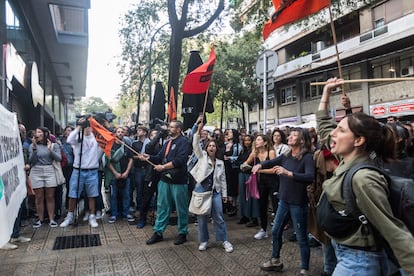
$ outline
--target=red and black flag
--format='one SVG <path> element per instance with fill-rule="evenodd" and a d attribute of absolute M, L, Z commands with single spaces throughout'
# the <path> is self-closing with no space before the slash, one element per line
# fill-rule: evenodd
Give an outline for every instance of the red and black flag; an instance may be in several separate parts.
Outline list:
<path fill-rule="evenodd" d="M 202 86 L 202 89 L 198 88 L 194 88 L 194 92 L 183 92 L 182 109 L 183 125 L 183 129 L 186 130 L 192 127 L 198 117 L 203 111 L 204 103 L 206 95 L 207 94 L 206 112 L 210 113 L 214 112 L 213 102 L 211 97 L 211 93 L 204 93 L 207 91 L 210 80 L 208 80 L 208 84 L 206 89 L 204 90 L 205 86 Z M 187 75 L 199 68 L 204 64 L 199 54 L 199 51 L 191 51 L 188 66 Z M 209 59 L 209 61 L 205 63 L 207 64 L 213 59 Z M 215 59 L 215 52 L 214 54 L 214 61 Z M 207 76 L 209 74 L 206 72 Z"/>
<path fill-rule="evenodd" d="M 275 8 L 275 11 L 270 20 L 265 23 L 262 33 L 264 40 L 276 29 L 286 24 L 294 22 L 300 19 L 315 13 L 326 7 L 330 6 L 330 0 L 272 0 L 273 4 Z"/>
<path fill-rule="evenodd" d="M 210 54 L 208 61 L 206 63 L 202 64 L 187 74 L 183 82 L 182 91 L 185 94 L 200 94 L 205 93 L 208 89 L 210 84 L 214 66 L 216 59 L 216 55 L 213 47 Z"/>

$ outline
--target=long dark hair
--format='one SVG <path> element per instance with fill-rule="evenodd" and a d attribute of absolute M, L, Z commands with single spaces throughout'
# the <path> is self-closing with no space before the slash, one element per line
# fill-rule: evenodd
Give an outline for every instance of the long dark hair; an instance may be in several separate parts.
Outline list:
<path fill-rule="evenodd" d="M 303 158 L 303 156 L 307 153 L 312 152 L 312 148 L 311 139 L 309 133 L 309 132 L 307 129 L 299 127 L 295 127 L 290 130 L 290 133 L 294 132 L 298 132 L 299 134 L 299 138 L 303 143 L 301 144 L 299 152 L 296 154 L 295 158 L 299 159 L 299 160 Z M 287 154 L 292 153 L 289 150 Z"/>
<path fill-rule="evenodd" d="M 43 140 L 39 141 L 39 144 L 47 145 L 48 140 L 50 140 L 50 132 L 48 128 L 44 127 L 37 127 L 37 129 L 41 130 L 43 133 Z"/>
<path fill-rule="evenodd" d="M 282 130 L 278 129 L 274 129 L 271 136 L 272 136 L 271 138 L 272 144 L 274 143 L 273 140 L 273 136 L 277 131 L 280 134 L 281 138 L 281 142 L 282 144 L 286 144 L 287 143 L 286 136 L 286 135 Z"/>
<path fill-rule="evenodd" d="M 208 142 L 204 145 L 203 150 L 207 152 L 207 149 L 210 143 L 214 143 L 216 147 L 216 151 L 215 156 L 216 159 L 221 159 L 220 156 L 218 144 L 217 140 L 213 139 L 215 140 L 208 140 Z"/>
<path fill-rule="evenodd" d="M 362 112 L 358 112 L 347 115 L 349 128 L 356 137 L 365 137 L 365 143 L 362 149 L 365 153 L 371 156 L 371 158 L 375 157 L 379 157 L 383 162 L 389 162 L 396 159 L 396 146 L 394 134 L 391 126 L 379 122 L 373 117 L 366 114 Z"/>

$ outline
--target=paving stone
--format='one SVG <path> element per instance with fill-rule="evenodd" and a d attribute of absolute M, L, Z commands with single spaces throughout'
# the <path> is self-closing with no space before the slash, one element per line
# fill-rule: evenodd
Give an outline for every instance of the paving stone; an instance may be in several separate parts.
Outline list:
<path fill-rule="evenodd" d="M 81 276 L 90 275 L 104 276 L 109 275 L 180 275 L 202 276 L 215 275 L 275 275 L 260 270 L 259 265 L 269 259 L 272 250 L 271 239 L 255 240 L 253 236 L 259 228 L 248 228 L 235 222 L 239 219 L 226 217 L 229 241 L 234 245 L 234 253 L 225 253 L 221 242 L 214 242 L 213 224 L 209 223 L 210 239 L 208 250 L 202 252 L 198 251 L 197 227 L 192 224 L 189 225 L 188 241 L 184 244 L 177 246 L 173 244 L 177 234 L 177 227 L 169 225 L 163 235 L 164 241 L 149 246 L 144 242 L 152 236 L 153 231 L 151 226 L 147 226 L 142 229 L 137 229 L 134 223 L 130 225 L 126 221 L 118 220 L 114 225 L 99 221 L 99 228 L 91 228 L 85 223 L 80 223 L 76 227 L 58 228 L 51 229 L 47 224 L 34 231 L 31 225 L 22 228 L 22 235 L 32 237 L 32 242 L 20 244 L 18 249 L 11 251 L 0 250 L 0 259 L 1 275 L 43 275 L 77 275 Z M 96 233 L 100 235 L 102 246 L 59 250 L 52 250 L 56 237 Z M 284 240 L 281 255 L 285 266 L 283 276 L 298 275 L 300 268 L 300 256 L 298 244 Z M 320 247 L 311 249 L 310 271 L 311 275 L 319 275 L 322 271 L 322 253 Z"/>

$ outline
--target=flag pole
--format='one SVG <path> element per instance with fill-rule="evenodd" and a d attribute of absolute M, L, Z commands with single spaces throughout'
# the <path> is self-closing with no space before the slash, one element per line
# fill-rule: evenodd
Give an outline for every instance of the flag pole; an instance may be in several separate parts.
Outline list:
<path fill-rule="evenodd" d="M 139 156 L 143 154 L 139 153 L 136 151 L 131 147 L 123 141 L 121 140 L 117 137 L 115 137 L 117 141 L 124 145 L 126 147 L 134 153 L 135 153 L 136 156 Z M 148 160 L 143 160 L 149 163 L 150 165 L 155 166 L 155 164 Z"/>
<path fill-rule="evenodd" d="M 204 115 L 206 111 L 206 107 L 208 96 L 208 88 L 205 93 L 205 97 L 203 107 L 203 109 L 202 114 L 204 119 Z"/>
<path fill-rule="evenodd" d="M 339 56 L 339 52 L 338 50 L 336 33 L 334 23 L 333 17 L 331 9 L 331 3 L 329 6 L 329 10 L 330 22 L 331 30 L 333 38 L 333 42 L 335 46 L 337 62 L 339 74 L 339 76 L 342 80 L 343 78 L 342 69 L 340 60 Z M 345 85 L 345 83 L 343 83 L 342 86 L 342 95 L 345 96 L 346 96 Z"/>
<path fill-rule="evenodd" d="M 342 82 L 347 83 L 353 83 L 372 82 L 383 82 L 402 81 L 414 81 L 414 77 L 402 77 L 400 78 L 383 78 L 365 79 L 361 79 L 345 80 Z M 327 84 L 327 82 L 314 82 L 309 84 L 312 86 L 316 86 L 323 85 Z"/>

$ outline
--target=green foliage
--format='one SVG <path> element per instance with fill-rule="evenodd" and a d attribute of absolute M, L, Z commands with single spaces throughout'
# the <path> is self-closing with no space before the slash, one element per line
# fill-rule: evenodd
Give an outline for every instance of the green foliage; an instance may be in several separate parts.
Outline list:
<path fill-rule="evenodd" d="M 225 42 L 221 42 L 216 46 L 217 59 L 214 71 L 212 83 L 212 89 L 218 92 L 218 97 L 223 99 L 231 107 L 243 108 L 243 103 L 250 105 L 257 103 L 260 99 L 260 91 L 255 76 L 255 66 L 257 58 L 261 51 L 260 41 L 255 33 L 247 33 L 234 39 L 233 43 Z"/>
<path fill-rule="evenodd" d="M 81 101 L 76 101 L 75 104 L 75 113 L 78 114 L 83 115 L 88 114 L 92 114 L 95 112 L 104 112 L 111 108 L 110 107 L 110 106 L 103 101 L 100 97 L 85 97 L 80 100 Z"/>

